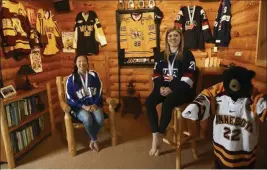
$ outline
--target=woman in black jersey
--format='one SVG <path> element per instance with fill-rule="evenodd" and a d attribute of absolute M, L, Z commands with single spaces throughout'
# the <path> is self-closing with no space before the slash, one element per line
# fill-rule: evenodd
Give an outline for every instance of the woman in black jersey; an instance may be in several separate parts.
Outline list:
<path fill-rule="evenodd" d="M 167 30 L 165 40 L 165 51 L 160 54 L 163 59 L 156 62 L 154 68 L 154 72 L 152 77 L 154 84 L 154 88 L 152 92 L 148 97 L 146 101 L 146 105 L 149 123 L 150 123 L 152 130 L 152 147 L 149 153 L 150 156 L 154 155 L 158 156 L 160 152 L 160 147 L 162 143 L 162 139 L 166 129 L 168 125 L 171 120 L 172 115 L 172 111 L 174 107 L 181 105 L 189 101 L 193 98 L 194 90 L 193 86 L 195 82 L 196 64 L 193 54 L 189 51 L 183 48 L 184 42 L 182 31 L 178 28 L 172 28 Z M 162 110 L 160 122 L 158 124 L 158 115 L 156 107 L 160 103 L 162 103 Z"/>

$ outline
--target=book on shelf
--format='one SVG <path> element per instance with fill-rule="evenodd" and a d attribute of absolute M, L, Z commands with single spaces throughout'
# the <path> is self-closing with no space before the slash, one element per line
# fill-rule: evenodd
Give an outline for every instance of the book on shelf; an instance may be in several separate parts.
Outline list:
<path fill-rule="evenodd" d="M 14 151 L 14 153 L 16 153 L 20 151 L 26 147 L 41 134 L 44 130 L 44 117 L 42 116 L 37 119 L 23 126 L 17 130 L 10 133 L 11 145 Z"/>
<path fill-rule="evenodd" d="M 26 117 L 37 112 L 36 106 L 37 104 L 35 99 L 36 97 L 36 95 L 32 95 L 32 96 L 21 99 L 17 101 L 15 101 L 6 105 L 5 106 L 5 111 L 6 111 L 8 127 L 15 126 L 19 125 L 20 122 L 28 118 Z"/>

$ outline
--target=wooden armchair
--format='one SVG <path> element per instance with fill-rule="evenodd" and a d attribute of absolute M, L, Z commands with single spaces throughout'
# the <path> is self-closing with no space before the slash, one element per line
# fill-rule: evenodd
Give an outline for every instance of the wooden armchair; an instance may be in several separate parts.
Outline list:
<path fill-rule="evenodd" d="M 67 76 L 65 77 L 57 76 L 56 79 L 58 94 L 60 105 L 65 114 L 64 118 L 65 122 L 66 131 L 66 135 L 68 146 L 68 150 L 70 155 L 72 156 L 76 156 L 76 145 L 74 135 L 74 129 L 84 128 L 83 123 L 79 122 L 74 122 L 70 113 L 71 109 L 69 105 L 66 102 L 66 96 L 65 92 Z M 112 146 L 116 146 L 117 142 L 117 135 L 115 127 L 115 108 L 118 101 L 115 99 L 107 98 L 105 101 L 107 102 L 109 110 L 109 112 L 108 116 L 110 128 L 109 128 L 111 135 L 111 140 Z"/>

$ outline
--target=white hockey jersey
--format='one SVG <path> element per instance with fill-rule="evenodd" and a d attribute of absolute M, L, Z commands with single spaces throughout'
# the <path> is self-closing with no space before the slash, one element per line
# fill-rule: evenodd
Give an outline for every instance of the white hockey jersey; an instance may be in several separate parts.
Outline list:
<path fill-rule="evenodd" d="M 264 121 L 266 118 L 267 101 L 263 98 L 263 94 L 254 94 L 251 99 L 247 98 L 240 98 L 235 102 L 228 96 L 221 93 L 224 91 L 222 83 L 219 83 L 208 89 L 206 89 L 194 100 L 194 104 L 190 104 L 184 111 L 182 114 L 183 117 L 193 120 L 202 120 L 207 119 L 210 115 L 211 108 L 215 106 L 211 106 L 216 104 L 217 106 L 215 113 L 216 113 L 213 123 L 213 143 L 214 153 L 218 161 L 227 168 L 238 168 L 247 167 L 254 163 L 256 158 L 256 150 L 258 142 L 258 120 Z M 204 106 L 204 110 L 202 114 L 198 111 L 199 107 L 196 105 L 200 105 Z M 211 99 L 215 96 L 215 100 Z"/>

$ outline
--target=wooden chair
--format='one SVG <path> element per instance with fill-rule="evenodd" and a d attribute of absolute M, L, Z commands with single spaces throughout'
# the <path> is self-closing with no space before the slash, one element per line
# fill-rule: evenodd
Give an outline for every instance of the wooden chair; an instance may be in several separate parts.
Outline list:
<path fill-rule="evenodd" d="M 166 131 L 167 134 L 171 129 L 173 131 L 171 140 L 166 137 L 168 136 L 163 137 L 163 142 L 172 146 L 176 149 L 176 169 L 180 169 L 181 167 L 181 155 L 182 147 L 185 143 L 190 142 L 191 142 L 192 151 L 193 153 L 194 159 L 198 159 L 197 147 L 196 142 L 195 134 L 191 134 L 197 132 L 193 130 L 196 129 L 196 122 L 186 119 L 183 118 L 182 115 L 183 110 L 187 107 L 189 103 L 187 103 L 173 109 L 173 113 L 172 120 Z"/>
<path fill-rule="evenodd" d="M 193 121 L 186 119 L 183 118 L 182 115 L 183 110 L 191 103 L 186 103 L 178 107 L 175 107 L 172 112 L 172 118 L 171 122 L 166 130 L 166 134 L 171 131 L 173 132 L 171 137 L 172 139 L 171 140 L 165 135 L 163 139 L 163 142 L 170 145 L 176 149 L 176 169 L 180 169 L 181 167 L 181 150 L 182 146 L 186 143 L 191 142 L 191 144 L 193 155 L 195 159 L 198 159 L 198 155 L 197 151 L 196 140 L 195 136 L 197 136 L 196 133 L 197 123 Z M 157 112 L 161 114 L 161 110 L 162 104 L 158 104 L 157 107 Z M 200 69 L 198 67 L 197 70 L 197 80 L 199 80 L 201 74 L 199 73 Z M 198 94 L 199 84 L 203 82 L 199 82 L 194 88 L 195 88 Z M 152 88 L 153 90 L 153 82 L 151 81 Z"/>
<path fill-rule="evenodd" d="M 172 146 L 177 149 L 176 150 L 176 169 L 180 169 L 181 167 L 181 150 L 184 144 L 188 143 L 189 141 L 191 144 L 192 152 L 195 160 L 198 159 L 197 147 L 196 142 L 196 138 L 199 134 L 199 128 L 197 131 L 197 127 L 199 126 L 197 122 L 187 119 L 182 118 L 182 113 L 184 110 L 190 103 L 186 103 L 182 105 L 173 109 L 172 118 L 171 122 L 166 131 L 168 133 L 169 131 L 173 131 L 171 140 L 166 137 L 166 135 L 163 139 L 163 142 Z M 212 84 L 216 84 L 220 80 L 220 76 L 225 69 L 217 67 L 215 68 L 197 68 L 197 83 L 196 83 L 194 88 L 196 89 L 196 95 L 198 95 L 205 86 L 203 86 L 203 77 L 208 75 L 213 76 L 214 79 L 209 82 Z M 161 109 L 161 105 L 160 103 L 157 107 L 158 113 L 160 113 Z"/>
<path fill-rule="evenodd" d="M 65 77 L 57 76 L 56 79 L 58 94 L 60 105 L 65 114 L 64 118 L 65 122 L 66 131 L 66 135 L 68 146 L 68 150 L 70 155 L 72 156 L 76 156 L 76 145 L 74 135 L 74 129 L 79 129 L 84 127 L 83 123 L 79 122 L 74 122 L 74 121 L 70 113 L 71 109 L 69 105 L 66 102 L 66 96 L 65 91 L 67 76 Z M 108 105 L 109 111 L 108 117 L 109 121 L 109 128 L 111 135 L 111 140 L 112 146 L 116 146 L 117 142 L 117 135 L 115 127 L 115 108 L 118 101 L 115 99 L 108 98 L 105 100 Z"/>

